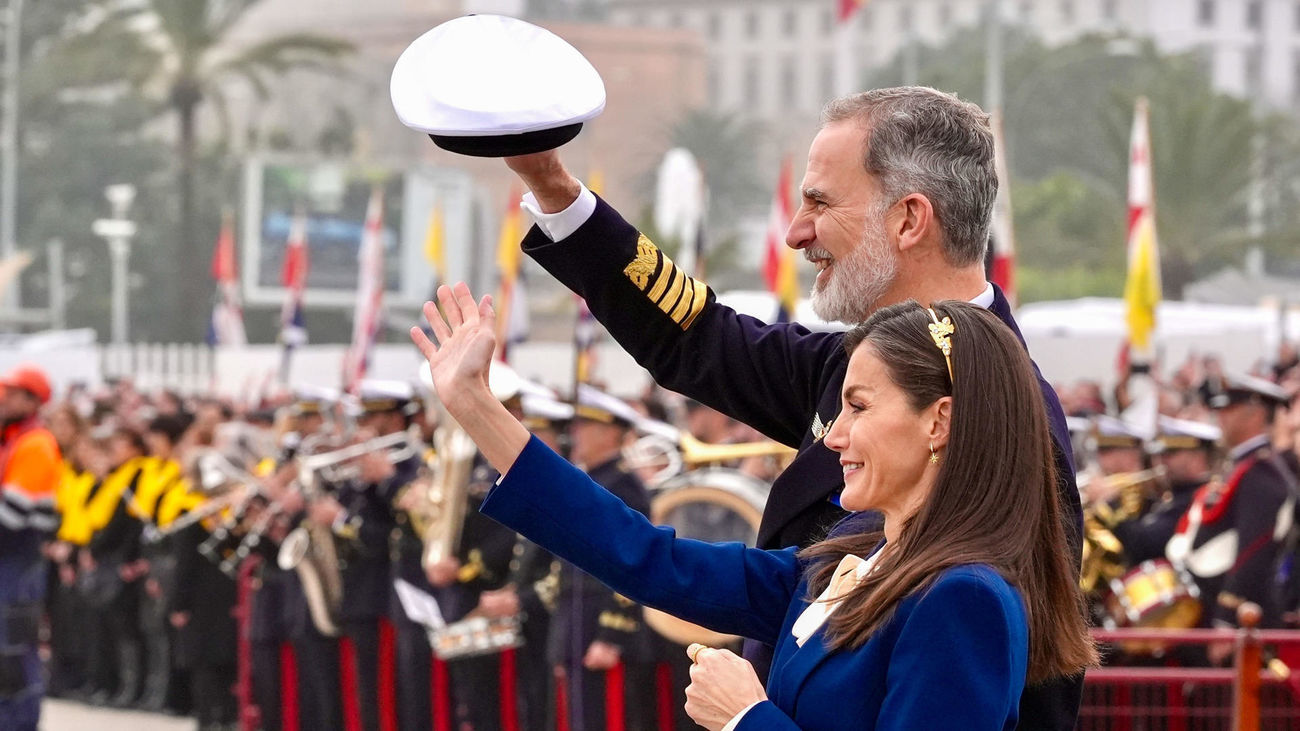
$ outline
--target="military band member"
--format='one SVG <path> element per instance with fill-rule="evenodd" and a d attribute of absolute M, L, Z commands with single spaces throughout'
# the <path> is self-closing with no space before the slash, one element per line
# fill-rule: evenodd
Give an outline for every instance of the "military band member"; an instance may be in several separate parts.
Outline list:
<path fill-rule="evenodd" d="M 1276 408 L 1286 400 L 1285 392 L 1270 382 L 1245 375 L 1226 375 L 1223 389 L 1210 398 L 1210 406 L 1215 409 L 1228 453 L 1227 477 L 1213 481 L 1198 491 L 1166 550 L 1171 560 L 1184 563 L 1199 585 L 1203 607 L 1203 623 L 1217 627 L 1236 627 L 1238 606 L 1247 601 L 1257 603 L 1263 611 L 1262 627 L 1274 627 L 1280 623 L 1280 610 L 1272 590 L 1273 571 L 1281 543 L 1278 527 L 1294 508 L 1295 480 L 1269 444 L 1269 431 Z M 1209 647 L 1210 661 L 1219 664 L 1231 653 L 1230 645 Z"/>
<path fill-rule="evenodd" d="M 1088 474 L 1081 474 L 1085 502 L 1101 503 L 1117 498 L 1117 484 L 1123 484 L 1121 480 L 1109 479 L 1135 474 L 1146 469 L 1145 445 L 1142 436 L 1135 426 L 1113 416 L 1099 415 L 1092 420 L 1092 433 L 1089 439 L 1095 455 L 1095 464 Z"/>
<path fill-rule="evenodd" d="M 1154 503 L 1142 514 L 1113 526 L 1112 531 L 1122 544 L 1127 566 L 1136 566 L 1144 561 L 1164 558 L 1166 545 L 1175 532 L 1178 522 L 1190 505 L 1197 490 L 1209 482 L 1216 460 L 1221 430 L 1213 425 L 1161 416 L 1159 420 L 1159 433 L 1152 442 L 1153 462 L 1166 470 L 1165 477 L 1158 481 L 1162 489 Z"/>
<path fill-rule="evenodd" d="M 359 476 L 341 486 L 336 498 L 326 497 L 309 508 L 313 520 L 332 527 L 343 544 L 339 560 L 343 583 L 343 598 L 340 613 L 343 634 L 352 644 L 352 669 L 362 727 L 366 731 L 378 731 L 381 714 L 394 710 L 381 708 L 380 625 L 390 617 L 391 576 L 390 539 L 396 524 L 391 506 L 398 491 L 413 479 L 420 463 L 418 450 L 401 463 L 393 464 L 385 452 L 370 452 L 357 460 Z M 415 408 L 410 384 L 398 381 L 364 380 L 357 395 L 357 423 L 363 433 L 383 436 L 404 431 Z"/>
<path fill-rule="evenodd" d="M 547 642 L 551 615 L 556 609 L 559 579 L 559 565 L 551 554 L 523 537 L 517 535 L 509 566 L 507 585 L 501 589 L 482 592 L 477 611 L 486 617 L 520 616 L 524 644 L 516 650 L 518 726 L 522 729 L 546 729 L 552 727 L 553 682 L 551 666 L 547 658 Z M 542 441 L 562 455 L 568 453 L 566 432 L 575 408 L 550 396 L 535 394 L 523 394 L 520 400 L 521 423 Z"/>
<path fill-rule="evenodd" d="M 558 681 L 564 683 L 569 727 L 573 731 L 594 731 L 618 726 L 618 721 L 606 718 L 610 697 L 622 698 L 624 729 L 653 729 L 656 720 L 654 671 L 655 643 L 644 623 L 640 607 L 569 564 L 558 560 L 558 593 L 550 628 L 549 653 Z M 621 400 L 581 384 L 570 433 L 571 447 L 570 460 L 599 484 L 639 512 L 649 515 L 649 498 L 643 483 L 623 465 L 622 449 L 629 431 L 640 416 Z"/>
<path fill-rule="evenodd" d="M 267 541 L 254 581 L 249 631 L 251 647 L 254 694 L 260 710 L 262 729 L 277 731 L 285 726 L 284 699 L 288 697 L 281 686 L 286 655 L 291 656 L 297 680 L 296 707 L 288 710 L 297 715 L 299 728 L 332 731 L 343 728 L 338 643 L 336 639 L 322 635 L 310 619 L 308 607 L 296 571 L 279 568 L 275 541 Z M 295 430 L 285 435 L 283 452 L 277 471 L 294 469 L 292 461 L 304 442 L 319 440 L 328 434 L 332 427 L 329 416 L 340 399 L 336 390 L 309 386 L 299 386 L 294 389 L 294 400 L 289 408 Z M 286 517 L 287 523 L 296 523 L 304 507 L 298 499 L 292 503 L 292 515 Z"/>

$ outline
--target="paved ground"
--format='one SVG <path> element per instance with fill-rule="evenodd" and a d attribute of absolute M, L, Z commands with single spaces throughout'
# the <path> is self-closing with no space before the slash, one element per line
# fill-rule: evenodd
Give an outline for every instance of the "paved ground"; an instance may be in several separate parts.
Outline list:
<path fill-rule="evenodd" d="M 46 700 L 42 709 L 42 731 L 195 731 L 196 725 L 193 720 L 146 713 L 99 708 L 62 700 Z"/>

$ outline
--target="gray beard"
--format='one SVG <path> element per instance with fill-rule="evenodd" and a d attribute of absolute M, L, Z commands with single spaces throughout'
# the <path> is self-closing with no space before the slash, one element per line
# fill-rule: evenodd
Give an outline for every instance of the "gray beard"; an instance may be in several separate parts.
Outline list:
<path fill-rule="evenodd" d="M 882 237 L 865 236 L 863 241 L 846 256 L 835 260 L 832 266 L 834 270 L 827 284 L 823 286 L 820 281 L 814 282 L 810 305 L 817 316 L 826 322 L 840 322 L 851 325 L 865 321 L 878 306 L 878 302 L 896 281 L 899 267 L 897 258 Z"/>

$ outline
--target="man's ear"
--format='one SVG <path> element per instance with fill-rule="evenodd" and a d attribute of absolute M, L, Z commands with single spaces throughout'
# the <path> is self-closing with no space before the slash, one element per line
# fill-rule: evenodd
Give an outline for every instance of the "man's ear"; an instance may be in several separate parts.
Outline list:
<path fill-rule="evenodd" d="M 936 223 L 933 207 L 926 195 L 918 193 L 912 193 L 899 200 L 890 210 L 886 217 L 887 227 L 897 238 L 899 252 L 905 252 L 927 241 Z"/>
<path fill-rule="evenodd" d="M 936 449 L 946 446 L 949 440 L 951 421 L 952 397 L 944 396 L 931 405 L 928 410 L 930 418 L 929 437 Z"/>

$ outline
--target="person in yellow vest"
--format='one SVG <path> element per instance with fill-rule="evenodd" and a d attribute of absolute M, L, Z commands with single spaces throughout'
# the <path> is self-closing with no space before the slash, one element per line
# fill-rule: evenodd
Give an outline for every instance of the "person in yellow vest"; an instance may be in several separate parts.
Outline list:
<path fill-rule="evenodd" d="M 143 525 L 129 510 L 146 463 L 144 442 L 138 432 L 119 426 L 108 439 L 108 458 L 113 466 L 88 504 L 87 514 L 92 536 L 83 557 L 78 581 L 85 599 L 100 621 L 112 657 L 117 663 L 117 694 L 110 696 L 102 690 L 90 699 L 93 703 L 126 706 L 134 702 L 140 691 L 142 654 L 138 617 L 140 572 L 137 564 Z M 95 663 L 106 661 L 102 651 L 91 657 Z"/>
<path fill-rule="evenodd" d="M 37 648 L 39 627 L 46 582 L 42 547 L 59 525 L 54 505 L 56 489 L 61 477 L 61 457 L 55 437 L 40 423 L 39 410 L 51 397 L 51 386 L 43 371 L 33 366 L 19 366 L 0 379 L 0 498 L 0 619 L 0 728 L 16 731 L 36 731 L 44 687 Z"/>
<path fill-rule="evenodd" d="M 76 584 L 76 553 L 89 541 L 89 533 L 85 529 L 84 508 L 91 491 L 97 483 L 97 477 L 77 459 L 78 444 L 86 439 L 86 424 L 72 405 L 64 401 L 48 413 L 47 422 L 63 456 L 61 475 L 55 498 L 55 505 L 59 518 L 59 527 L 54 539 L 47 544 L 46 555 L 50 563 L 50 577 L 46 605 L 50 634 L 50 658 L 48 664 L 47 696 L 56 697 L 75 695 L 85 682 L 87 636 L 84 630 L 85 612 Z"/>

